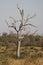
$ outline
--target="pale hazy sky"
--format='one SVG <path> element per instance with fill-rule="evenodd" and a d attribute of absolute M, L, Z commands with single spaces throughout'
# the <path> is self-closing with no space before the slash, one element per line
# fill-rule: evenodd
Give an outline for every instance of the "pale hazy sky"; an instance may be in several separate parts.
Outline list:
<path fill-rule="evenodd" d="M 19 15 L 19 13 L 17 9 L 17 2 L 19 5 L 19 7 L 23 8 L 25 12 L 25 17 L 28 13 L 30 16 L 33 15 L 35 13 L 36 13 L 36 17 L 34 17 L 34 18 L 30 20 L 32 24 L 36 25 L 38 28 L 33 28 L 32 31 L 35 32 L 33 31 L 38 30 L 37 34 L 38 33 L 39 34 L 43 34 L 43 0 L 0 0 L 0 33 L 7 32 L 9 32 L 8 28 L 5 22 L 5 19 L 6 21 L 9 17 L 10 16 L 15 17 L 13 18 L 17 19 Z"/>

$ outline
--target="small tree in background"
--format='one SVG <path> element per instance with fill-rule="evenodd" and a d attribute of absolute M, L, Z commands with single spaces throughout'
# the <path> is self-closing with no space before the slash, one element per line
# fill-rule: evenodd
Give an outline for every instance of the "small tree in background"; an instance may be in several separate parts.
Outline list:
<path fill-rule="evenodd" d="M 16 57 L 19 58 L 20 58 L 20 48 L 21 40 L 23 37 L 21 33 L 25 30 L 26 32 L 26 29 L 29 29 L 26 27 L 30 26 L 37 27 L 33 25 L 28 22 L 29 20 L 35 16 L 36 15 L 30 16 L 32 17 L 26 16 L 28 17 L 24 18 L 24 10 L 19 8 L 18 6 L 16 7 L 18 8 L 21 18 L 21 20 L 16 20 L 12 17 L 10 17 L 13 21 L 14 22 L 10 25 L 11 24 L 8 24 L 7 20 L 6 22 L 8 26 L 8 27 L 12 28 L 16 31 L 17 35 L 16 33 L 17 38 L 16 49 Z M 18 27 L 17 24 L 17 23 L 19 23 Z M 19 30 L 18 28 L 19 25 Z"/>

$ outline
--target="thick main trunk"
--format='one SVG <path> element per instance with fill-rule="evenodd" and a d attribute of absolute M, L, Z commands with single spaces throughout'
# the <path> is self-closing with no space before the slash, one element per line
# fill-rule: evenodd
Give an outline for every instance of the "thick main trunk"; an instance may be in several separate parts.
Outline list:
<path fill-rule="evenodd" d="M 17 44 L 16 53 L 16 57 L 19 58 L 20 58 L 20 48 L 21 40 L 19 40 Z"/>
<path fill-rule="evenodd" d="M 16 58 L 20 58 L 20 48 L 21 40 L 19 40 L 19 33 L 17 31 L 17 43 L 16 47 L 17 45 L 16 50 Z"/>

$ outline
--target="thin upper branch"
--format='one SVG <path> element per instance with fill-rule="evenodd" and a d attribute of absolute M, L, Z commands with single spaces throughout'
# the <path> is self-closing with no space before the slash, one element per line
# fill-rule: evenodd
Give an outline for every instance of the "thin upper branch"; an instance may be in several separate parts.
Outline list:
<path fill-rule="evenodd" d="M 31 24 L 26 24 L 22 26 L 26 26 L 29 25 L 35 27 L 37 27 L 35 25 Z"/>
<path fill-rule="evenodd" d="M 9 18 L 11 18 L 14 22 L 15 24 L 17 22 L 14 18 L 10 16 Z"/>
<path fill-rule="evenodd" d="M 35 13 L 33 16 L 29 17 L 29 15 L 26 17 L 25 24 L 31 19 L 37 15 Z"/>
<path fill-rule="evenodd" d="M 21 10 L 18 6 L 17 4 L 17 7 L 20 13 L 22 20 L 24 16 L 24 10 L 23 9 Z"/>

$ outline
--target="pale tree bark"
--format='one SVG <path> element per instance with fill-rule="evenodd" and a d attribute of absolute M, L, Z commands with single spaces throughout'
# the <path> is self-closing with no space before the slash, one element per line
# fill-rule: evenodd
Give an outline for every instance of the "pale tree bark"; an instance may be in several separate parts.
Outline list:
<path fill-rule="evenodd" d="M 20 50 L 21 40 L 19 40 L 17 45 L 16 52 L 16 57 L 19 58 L 20 58 Z"/>
<path fill-rule="evenodd" d="M 20 50 L 21 40 L 20 36 L 21 38 L 21 31 L 17 32 L 17 40 L 16 51 L 16 57 L 19 58 L 20 58 Z"/>
<path fill-rule="evenodd" d="M 23 39 L 19 37 L 21 37 L 21 31 L 25 29 L 26 26 L 30 26 L 37 27 L 29 23 L 26 22 L 30 21 L 28 20 L 34 17 L 35 15 L 30 17 L 24 18 L 24 10 L 22 8 L 22 10 L 18 7 L 17 7 L 19 11 L 21 16 L 21 20 L 19 20 L 16 21 L 13 17 L 9 17 L 14 20 L 13 21 L 12 25 L 9 25 L 8 22 L 6 22 L 8 26 L 9 27 L 13 28 L 16 32 L 17 33 L 17 37 L 16 50 L 16 57 L 19 58 L 20 58 L 20 51 L 21 39 Z M 19 29 L 18 31 L 17 28 L 15 24 L 16 23 L 18 23 L 18 21 L 20 22 Z"/>

